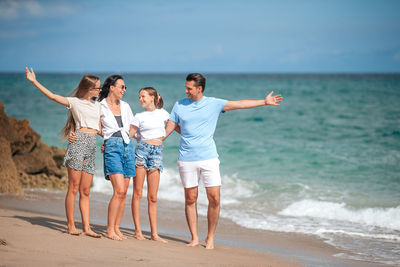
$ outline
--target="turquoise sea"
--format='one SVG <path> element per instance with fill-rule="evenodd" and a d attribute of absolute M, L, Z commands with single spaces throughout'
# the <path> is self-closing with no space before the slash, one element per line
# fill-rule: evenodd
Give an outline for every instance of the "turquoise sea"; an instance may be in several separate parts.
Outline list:
<path fill-rule="evenodd" d="M 217 129 L 214 135 L 221 161 L 221 171 L 223 178 L 221 215 L 244 227 L 270 231 L 303 233 L 317 236 L 345 252 L 335 256 L 400 266 L 400 74 L 343 74 L 331 75 L 306 74 L 236 75 L 208 74 L 205 95 L 231 100 L 264 98 L 271 90 L 284 96 L 283 104 L 278 107 L 267 106 L 249 110 L 230 111 L 220 115 Z M 8 115 L 21 119 L 26 118 L 47 144 L 65 147 L 58 135 L 66 120 L 67 110 L 46 98 L 26 80 L 23 73 L 2 73 L 0 77 L 0 98 Z M 184 88 L 185 74 L 125 74 L 125 82 L 128 88 L 124 98 L 136 113 L 142 110 L 138 102 L 138 89 L 147 86 L 154 86 L 163 97 L 166 111 L 170 111 L 175 101 L 185 97 Z M 164 167 L 159 194 L 160 200 L 183 202 L 183 193 L 176 167 L 179 139 L 178 134 L 172 134 L 164 144 Z M 54 92 L 63 95 L 69 95 L 79 82 L 82 74 L 54 74 L 38 73 L 37 77 L 39 81 Z M 112 194 L 111 186 L 102 178 L 102 158 L 99 152 L 97 158 L 98 171 L 95 177 L 93 190 Z M 206 214 L 207 202 L 203 191 L 199 200 L 199 214 Z M 100 74 L 103 81 L 108 74 Z M 99 146 L 103 141 L 98 137 Z"/>

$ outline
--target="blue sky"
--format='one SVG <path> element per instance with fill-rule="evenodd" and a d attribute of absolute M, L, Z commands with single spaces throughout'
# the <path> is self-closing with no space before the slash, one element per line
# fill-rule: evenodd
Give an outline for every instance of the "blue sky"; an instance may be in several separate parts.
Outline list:
<path fill-rule="evenodd" d="M 0 71 L 22 71 L 27 64 L 39 71 L 54 72 L 107 72 L 172 73 L 176 72 L 241 73 L 245 72 L 276 73 L 377 72 L 400 72 L 400 1 L 379 0 L 373 1 L 363 0 L 271 1 L 241 0 L 167 1 L 68 1 L 0 0 Z"/>

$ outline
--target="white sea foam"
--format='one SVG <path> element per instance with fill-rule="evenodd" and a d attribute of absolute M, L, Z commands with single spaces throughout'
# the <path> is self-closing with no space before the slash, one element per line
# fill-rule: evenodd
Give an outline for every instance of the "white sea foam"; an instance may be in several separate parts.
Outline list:
<path fill-rule="evenodd" d="M 393 262 L 398 263 L 394 258 L 396 253 L 389 248 L 400 243 L 400 237 L 398 233 L 400 229 L 400 206 L 392 208 L 370 208 L 354 209 L 349 207 L 344 203 L 337 203 L 325 201 L 306 199 L 294 202 L 288 205 L 283 203 L 290 203 L 291 194 L 287 191 L 282 192 L 277 198 L 267 198 L 270 194 L 267 189 L 262 189 L 261 185 L 257 182 L 240 179 L 236 175 L 222 177 L 223 185 L 221 189 L 221 217 L 229 219 L 241 226 L 248 228 L 282 232 L 309 234 L 321 237 L 328 243 L 349 252 L 338 256 L 342 257 L 364 259 L 382 263 Z M 178 171 L 172 168 L 165 168 L 161 175 L 158 196 L 159 200 L 166 200 L 184 203 L 184 191 L 180 179 Z M 102 175 L 95 175 L 93 191 L 112 194 L 112 187 L 109 181 L 106 181 Z M 206 217 L 208 202 L 204 186 L 199 185 L 198 214 Z M 306 197 L 311 187 L 306 184 L 295 183 L 303 189 L 297 196 Z M 356 254 L 360 247 L 370 254 L 367 258 Z M 374 245 L 374 250 L 368 250 L 371 241 Z M 147 187 L 145 182 L 143 193 L 146 197 Z M 128 189 L 129 194 L 132 194 L 132 189 Z"/>
<path fill-rule="evenodd" d="M 98 192 L 106 194 L 112 194 L 113 192 L 112 186 L 110 182 L 111 181 L 106 180 L 102 174 L 96 173 L 94 176 L 93 181 L 93 185 L 91 189 L 92 192 Z"/>
<path fill-rule="evenodd" d="M 301 217 L 308 216 L 306 217 L 345 221 L 365 225 L 382 227 L 394 230 L 400 230 L 400 206 L 393 208 L 366 208 L 357 210 L 355 209 L 348 208 L 345 203 L 341 203 L 325 202 L 313 200 L 301 200 L 290 205 L 279 213 L 280 215 L 297 217 Z"/>
<path fill-rule="evenodd" d="M 251 198 L 258 189 L 259 188 L 258 184 L 252 181 L 247 181 L 239 179 L 235 173 L 234 175 L 230 176 L 226 175 L 222 176 L 222 182 L 223 184 L 221 188 L 221 202 L 224 206 L 232 204 L 238 204 L 243 202 L 243 199 Z"/>
<path fill-rule="evenodd" d="M 396 241 L 400 241 L 400 236 L 399 236 L 392 234 L 372 234 L 360 232 L 353 232 L 341 230 L 322 229 L 318 229 L 315 233 L 320 236 L 326 236 L 326 234 L 343 235 L 362 238 L 376 239 L 389 240 Z"/>
<path fill-rule="evenodd" d="M 260 191 L 260 187 L 256 182 L 239 179 L 236 175 L 231 176 L 222 176 L 223 184 L 221 188 L 221 204 L 223 208 L 221 212 L 221 216 L 231 219 L 244 227 L 287 232 L 296 231 L 318 234 L 318 230 L 305 227 L 299 227 L 295 225 L 299 224 L 304 225 L 305 218 L 316 218 L 333 221 L 340 221 L 353 223 L 357 223 L 361 225 L 382 227 L 394 230 L 400 230 L 400 206 L 393 208 L 366 208 L 357 210 L 347 207 L 345 203 L 337 203 L 307 199 L 295 202 L 284 208 L 276 214 L 266 211 L 264 207 L 258 205 L 254 200 L 254 196 Z M 184 202 L 184 191 L 180 180 L 178 171 L 174 169 L 166 168 L 161 174 L 158 198 L 177 202 Z M 105 180 L 103 176 L 96 174 L 94 180 L 93 192 L 112 194 L 112 187 L 109 181 Z M 199 186 L 199 195 L 198 202 L 200 214 L 206 214 L 206 210 L 208 203 L 205 191 L 204 186 Z M 145 182 L 143 193 L 146 196 L 147 187 Z M 287 222 L 282 224 L 283 218 Z M 303 223 L 299 223 L 300 218 Z M 127 191 L 131 194 L 132 190 Z M 327 229 L 319 229 L 322 231 Z"/>
<path fill-rule="evenodd" d="M 242 198 L 249 198 L 253 196 L 255 191 L 259 186 L 254 182 L 248 182 L 240 179 L 235 175 L 232 176 L 222 176 L 223 185 L 221 188 L 222 201 L 221 199 L 222 205 L 227 205 L 240 203 Z M 161 174 L 158 194 L 158 198 L 173 201 L 184 202 L 184 190 L 177 170 L 169 168 L 165 168 Z M 112 187 L 109 181 L 105 180 L 101 174 L 95 174 L 92 191 L 101 193 L 112 194 Z M 208 205 L 208 202 L 205 191 L 204 186 L 200 185 L 199 188 L 199 194 L 198 205 Z M 143 195 L 146 196 L 147 187 L 145 182 L 144 186 Z M 132 191 L 129 189 L 128 193 Z"/>

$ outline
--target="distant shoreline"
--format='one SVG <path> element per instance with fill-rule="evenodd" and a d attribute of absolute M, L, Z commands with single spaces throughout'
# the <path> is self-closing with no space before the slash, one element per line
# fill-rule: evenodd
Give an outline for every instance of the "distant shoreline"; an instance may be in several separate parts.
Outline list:
<path fill-rule="evenodd" d="M 320 76 L 324 77 L 339 76 L 400 76 L 400 72 L 216 72 L 198 71 L 210 77 L 215 76 L 287 76 L 291 76 L 295 77 L 304 76 Z M 118 71 L 112 70 L 108 71 L 100 70 L 102 71 L 93 70 L 71 71 L 47 71 L 49 70 L 42 71 L 34 71 L 39 75 L 81 75 L 84 73 L 95 73 L 101 75 L 108 75 L 116 73 L 123 75 L 158 76 L 185 76 L 190 72 L 132 72 Z M 17 70 L 13 71 L 0 71 L 0 75 L 25 75 L 25 71 L 21 71 Z"/>

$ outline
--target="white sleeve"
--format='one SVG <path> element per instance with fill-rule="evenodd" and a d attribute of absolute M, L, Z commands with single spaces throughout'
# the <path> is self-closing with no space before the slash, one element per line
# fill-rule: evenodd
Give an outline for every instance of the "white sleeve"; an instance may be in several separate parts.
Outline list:
<path fill-rule="evenodd" d="M 96 102 L 98 105 L 100 117 L 104 116 L 103 109 L 100 103 L 98 102 Z"/>
<path fill-rule="evenodd" d="M 127 102 L 126 105 L 126 112 L 128 119 L 129 123 L 132 124 L 133 124 L 134 116 L 129 104 Z"/>
<path fill-rule="evenodd" d="M 162 117 L 164 122 L 167 122 L 169 120 L 170 114 L 164 109 L 162 109 Z"/>
<path fill-rule="evenodd" d="M 131 121 L 131 124 L 139 128 L 140 124 L 140 121 L 138 117 L 138 114 L 135 114 L 137 115 L 133 117 Z"/>
<path fill-rule="evenodd" d="M 66 97 L 67 101 L 69 102 L 69 106 L 66 108 L 69 109 L 73 108 L 73 107 L 75 103 L 75 97 Z"/>

